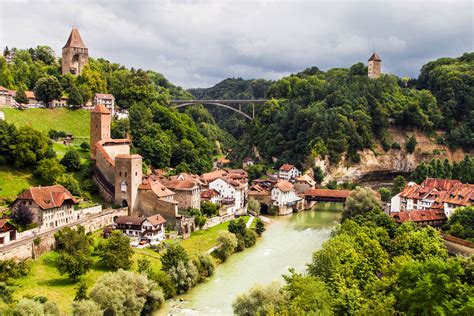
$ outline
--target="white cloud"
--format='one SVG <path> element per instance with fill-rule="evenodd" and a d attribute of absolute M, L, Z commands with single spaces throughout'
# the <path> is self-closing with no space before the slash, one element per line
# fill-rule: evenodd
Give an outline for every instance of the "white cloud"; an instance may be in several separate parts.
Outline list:
<path fill-rule="evenodd" d="M 274 79 L 286 74 L 300 71 L 309 66 L 317 66 L 323 69 L 348 66 L 359 61 L 365 61 L 374 48 L 381 54 L 385 70 L 401 75 L 415 76 L 424 62 L 443 56 L 456 56 L 473 49 L 472 1 L 387 1 L 365 0 L 361 1 L 259 0 L 243 0 L 239 1 L 221 0 L 154 1 L 150 0 L 134 1 L 91 1 L 44 0 L 26 1 L 0 0 L 0 46 L 30 47 L 42 44 L 51 46 L 59 54 L 75 19 L 92 57 L 101 57 L 130 66 L 151 69 L 161 72 L 173 82 L 187 87 L 208 86 L 228 77 L 262 77 Z"/>

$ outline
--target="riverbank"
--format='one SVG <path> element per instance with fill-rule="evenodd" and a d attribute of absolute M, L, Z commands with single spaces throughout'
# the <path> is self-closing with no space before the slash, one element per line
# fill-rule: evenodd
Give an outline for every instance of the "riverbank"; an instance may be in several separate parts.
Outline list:
<path fill-rule="evenodd" d="M 37 259 L 29 260 L 31 269 L 27 276 L 14 281 L 15 290 L 13 298 L 19 299 L 25 296 L 36 296 L 41 295 L 56 303 L 62 313 L 67 314 L 71 312 L 70 308 L 76 291 L 77 283 L 70 282 L 66 276 L 62 276 L 58 271 L 55 264 L 57 253 L 52 251 L 41 256 Z M 228 229 L 229 221 L 215 226 L 204 231 L 196 231 L 192 233 L 190 238 L 184 240 L 180 239 L 165 241 L 168 243 L 179 243 L 184 247 L 191 257 L 195 257 L 200 254 L 217 245 L 217 239 L 220 233 Z M 134 248 L 132 271 L 137 271 L 137 261 L 140 259 L 146 259 L 150 260 L 152 270 L 157 271 L 161 270 L 161 254 L 149 248 L 140 249 Z M 98 278 L 109 271 L 104 269 L 97 263 L 100 259 L 93 255 L 94 265 L 82 278 L 90 288 L 94 285 Z M 95 245 L 101 239 L 102 231 L 98 230 L 93 235 Z M 248 215 L 244 218 L 248 220 Z"/>
<path fill-rule="evenodd" d="M 320 204 L 316 210 L 302 212 L 280 217 L 271 217 L 271 223 L 266 226 L 266 230 L 256 245 L 232 256 L 224 263 L 220 264 L 216 269 L 215 275 L 207 282 L 198 285 L 187 293 L 167 302 L 155 315 L 228 315 L 232 314 L 231 304 L 236 295 L 245 291 L 257 283 L 266 283 L 276 280 L 282 281 L 281 275 L 288 273 L 288 268 L 293 267 L 298 271 L 303 271 L 307 262 L 311 260 L 312 253 L 321 247 L 322 243 L 329 238 L 331 232 L 340 218 L 341 207 L 333 204 Z"/>

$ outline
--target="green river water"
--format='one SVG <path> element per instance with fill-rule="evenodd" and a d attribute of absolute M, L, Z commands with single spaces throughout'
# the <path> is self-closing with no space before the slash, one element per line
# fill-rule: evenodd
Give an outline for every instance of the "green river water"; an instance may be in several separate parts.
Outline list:
<path fill-rule="evenodd" d="M 304 271 L 306 263 L 310 262 L 312 254 L 315 250 L 319 249 L 324 241 L 328 239 L 331 231 L 337 223 L 340 217 L 340 208 L 327 204 L 315 210 L 302 212 L 282 217 L 270 217 L 271 222 L 265 226 L 267 230 L 254 247 L 233 255 L 224 263 L 217 267 L 215 275 L 207 282 L 197 286 L 189 292 L 175 300 L 168 301 L 161 309 L 159 315 L 232 315 L 231 304 L 237 295 L 246 291 L 257 283 L 269 283 L 276 280 L 282 282 L 281 275 L 287 273 L 289 268 L 293 267 L 300 272 Z"/>

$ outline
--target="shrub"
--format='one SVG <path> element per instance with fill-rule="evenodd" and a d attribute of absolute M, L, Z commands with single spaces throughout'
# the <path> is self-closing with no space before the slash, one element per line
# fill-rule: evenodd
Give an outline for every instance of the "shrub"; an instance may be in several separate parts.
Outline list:
<path fill-rule="evenodd" d="M 255 230 L 259 237 L 260 236 L 261 236 L 264 231 L 265 231 L 265 227 L 263 221 L 259 218 L 257 218 L 256 221 L 256 225 Z"/>
<path fill-rule="evenodd" d="M 65 166 L 68 171 L 76 171 L 80 169 L 81 163 L 79 154 L 76 150 L 72 149 L 66 152 L 66 153 L 60 161 L 61 164 Z"/>
<path fill-rule="evenodd" d="M 13 210 L 11 216 L 11 220 L 18 225 L 24 227 L 32 223 L 33 221 L 34 215 L 30 209 L 26 204 L 21 204 L 21 203 L 14 209 Z"/>
<path fill-rule="evenodd" d="M 81 188 L 79 183 L 77 179 L 71 174 L 62 174 L 56 179 L 56 183 L 61 185 L 71 192 L 71 194 L 72 194 L 76 196 L 80 196 L 82 192 L 81 193 Z"/>
<path fill-rule="evenodd" d="M 189 257 L 184 247 L 179 244 L 174 244 L 170 245 L 167 251 L 162 255 L 161 260 L 162 266 L 162 270 L 167 272 L 172 268 L 176 268 L 180 262 L 186 263 L 189 261 Z"/>
<path fill-rule="evenodd" d="M 72 304 L 72 312 L 73 316 L 88 316 L 103 315 L 103 311 L 99 306 L 98 304 L 91 300 L 82 300 L 80 301 L 74 301 Z"/>
<path fill-rule="evenodd" d="M 84 151 L 88 151 L 90 150 L 90 146 L 89 143 L 85 142 L 83 142 L 80 144 L 80 148 Z"/>
<path fill-rule="evenodd" d="M 55 159 L 42 159 L 38 164 L 34 173 L 34 175 L 38 177 L 43 185 L 51 185 L 55 183 L 58 177 L 66 172 L 66 168 L 62 165 Z"/>
<path fill-rule="evenodd" d="M 271 315 L 289 303 L 289 298 L 287 294 L 281 290 L 280 286 L 276 281 L 268 285 L 256 285 L 247 293 L 242 294 L 237 297 L 232 304 L 234 314 L 239 316 L 258 315 Z"/>
<path fill-rule="evenodd" d="M 417 143 L 416 138 L 414 135 L 410 137 L 405 145 L 406 149 L 408 153 L 413 153 L 415 150 Z"/>
<path fill-rule="evenodd" d="M 223 231 L 217 239 L 219 246 L 213 253 L 214 255 L 222 261 L 225 261 L 228 257 L 234 253 L 237 247 L 238 243 L 237 237 L 233 234 L 229 232 L 227 232 Z"/>
<path fill-rule="evenodd" d="M 167 273 L 163 271 L 158 271 L 156 272 L 151 272 L 149 276 L 149 278 L 158 284 L 161 288 L 163 290 L 165 299 L 173 298 L 176 294 L 176 288 L 168 273 Z"/>
<path fill-rule="evenodd" d="M 207 217 L 211 217 L 215 216 L 219 214 L 219 207 L 217 204 L 207 201 L 202 201 L 201 204 L 201 210 L 202 214 L 206 215 Z"/>
<path fill-rule="evenodd" d="M 177 266 L 172 266 L 168 273 L 171 279 L 176 286 L 177 292 L 181 294 L 186 292 L 194 286 L 199 280 L 200 275 L 194 263 L 190 261 L 186 262 L 180 261 Z"/>
<path fill-rule="evenodd" d="M 398 143 L 394 142 L 393 144 L 392 142 L 391 148 L 395 150 L 399 150 L 401 149 L 401 145 Z"/>
<path fill-rule="evenodd" d="M 381 197 L 381 200 L 385 202 L 386 202 L 390 201 L 391 195 L 391 191 L 388 189 L 384 187 L 383 187 L 378 190 L 378 191 Z"/>
<path fill-rule="evenodd" d="M 200 276 L 200 280 L 203 280 L 213 275 L 215 270 L 215 265 L 213 260 L 211 256 L 208 255 L 200 254 L 197 259 L 194 262 Z"/>
<path fill-rule="evenodd" d="M 247 248 L 251 247 L 256 244 L 257 234 L 254 230 L 249 229 L 248 228 L 244 237 L 244 246 Z"/>

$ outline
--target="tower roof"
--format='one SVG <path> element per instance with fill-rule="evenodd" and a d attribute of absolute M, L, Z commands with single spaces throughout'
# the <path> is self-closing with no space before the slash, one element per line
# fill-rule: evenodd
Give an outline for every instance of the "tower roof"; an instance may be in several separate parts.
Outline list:
<path fill-rule="evenodd" d="M 368 60 L 369 61 L 381 61 L 381 59 L 377 53 L 376 55 L 375 51 Z"/>
<path fill-rule="evenodd" d="M 63 48 L 69 47 L 82 48 L 87 48 L 84 43 L 77 28 L 75 27 L 73 27 L 70 34 L 68 39 L 64 47 Z"/>
<path fill-rule="evenodd" d="M 93 113 L 99 113 L 106 114 L 110 114 L 110 111 L 102 104 L 98 104 L 90 111 Z"/>

